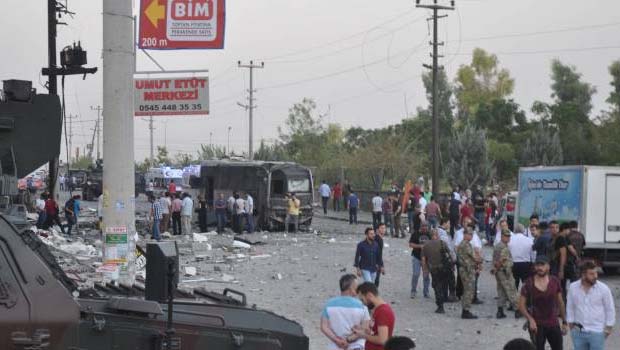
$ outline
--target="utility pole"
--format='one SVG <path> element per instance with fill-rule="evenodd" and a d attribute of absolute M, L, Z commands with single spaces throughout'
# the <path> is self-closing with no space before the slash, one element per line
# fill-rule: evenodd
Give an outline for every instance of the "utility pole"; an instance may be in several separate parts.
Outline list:
<path fill-rule="evenodd" d="M 227 149 L 226 149 L 228 156 L 230 156 L 230 137 L 232 128 L 230 125 L 228 128 Z"/>
<path fill-rule="evenodd" d="M 58 22 L 56 18 L 57 13 L 56 0 L 47 0 L 47 7 L 48 31 L 48 68 L 52 71 L 57 66 L 56 53 L 56 48 L 57 26 Z M 49 188 L 48 190 L 53 199 L 55 198 L 57 182 L 57 171 L 59 158 L 56 155 L 54 158 L 49 160 L 48 164 Z M 57 75 L 52 72 L 48 77 L 48 91 L 50 95 L 57 95 Z"/>
<path fill-rule="evenodd" d="M 154 120 L 152 114 L 149 119 L 150 142 L 150 155 L 151 163 L 153 166 L 155 160 L 154 155 Z"/>
<path fill-rule="evenodd" d="M 103 109 L 106 113 L 103 122 L 104 133 L 103 152 L 105 163 L 103 169 L 103 263 L 116 265 L 119 272 L 118 282 L 129 285 L 135 283 L 135 205 L 134 190 L 135 184 L 134 161 L 133 77 L 135 69 L 134 62 L 135 49 L 134 36 L 134 26 L 131 0 L 121 0 L 109 1 L 101 1 L 103 5 Z"/>
<path fill-rule="evenodd" d="M 450 6 L 447 6 L 438 4 L 438 0 L 433 0 L 433 4 L 424 5 L 420 4 L 420 0 L 416 0 L 416 7 L 421 8 L 429 9 L 433 10 L 433 17 L 428 19 L 433 21 L 433 40 L 431 44 L 433 48 L 432 57 L 433 61 L 432 66 L 424 65 L 424 67 L 432 70 L 432 156 L 432 193 L 435 198 L 438 198 L 440 181 L 439 176 L 439 143 L 440 145 L 439 134 L 438 103 L 437 99 L 438 91 L 437 77 L 439 69 L 438 60 L 439 56 L 438 51 L 438 47 L 445 44 L 438 41 L 438 19 L 447 17 L 447 15 L 438 15 L 438 10 L 454 10 L 455 0 L 450 1 Z"/>
<path fill-rule="evenodd" d="M 102 123 L 101 122 L 101 117 L 103 108 L 101 106 L 97 105 L 96 107 L 92 106 L 90 106 L 91 110 L 96 111 L 97 111 L 96 134 L 96 160 L 101 159 L 100 149 L 101 127 Z"/>
<path fill-rule="evenodd" d="M 254 91 L 253 84 L 253 72 L 256 67 L 260 69 L 264 68 L 264 62 L 261 62 L 260 65 L 256 65 L 250 60 L 248 65 L 244 65 L 240 62 L 242 61 L 238 61 L 238 68 L 247 68 L 250 70 L 249 87 L 249 95 L 248 104 L 243 104 L 238 102 L 238 105 L 250 112 L 249 113 L 249 138 L 248 159 L 252 161 L 254 157 L 253 150 L 253 111 L 256 107 L 254 104 L 254 100 L 253 95 Z"/>
<path fill-rule="evenodd" d="M 70 115 L 66 117 L 68 119 L 69 125 L 69 129 L 67 133 L 68 139 L 68 151 L 67 149 L 68 155 L 68 159 L 69 163 L 71 163 L 71 156 L 73 148 L 72 147 L 72 138 L 73 134 L 72 129 L 72 120 L 77 118 L 80 116 L 76 115 Z M 68 164 L 68 169 L 70 165 L 71 164 Z"/>

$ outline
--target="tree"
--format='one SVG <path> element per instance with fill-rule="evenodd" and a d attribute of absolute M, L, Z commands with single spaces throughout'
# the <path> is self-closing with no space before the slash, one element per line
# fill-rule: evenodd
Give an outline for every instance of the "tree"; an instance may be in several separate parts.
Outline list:
<path fill-rule="evenodd" d="M 177 153 L 174 158 L 174 164 L 180 167 L 185 167 L 190 165 L 195 162 L 194 156 L 188 153 Z"/>
<path fill-rule="evenodd" d="M 620 138 L 617 136 L 620 135 L 620 59 L 610 64 L 609 72 L 612 77 L 611 85 L 612 89 L 609 96 L 606 101 L 610 106 L 610 110 L 603 112 L 599 120 L 599 125 L 596 129 L 596 140 L 600 150 L 600 159 L 602 164 L 609 165 L 620 165 Z"/>
<path fill-rule="evenodd" d="M 597 90 L 588 83 L 581 81 L 582 75 L 576 71 L 575 67 L 562 64 L 558 59 L 552 61 L 552 93 L 553 103 L 535 102 L 531 110 L 542 116 L 542 121 L 558 128 L 565 164 L 596 164 L 599 152 L 594 141 L 594 133 L 595 127 L 590 118 L 590 113 L 592 108 L 591 97 Z"/>
<path fill-rule="evenodd" d="M 273 161 L 285 161 L 289 159 L 287 155 L 283 145 L 279 143 L 276 143 L 272 145 L 268 145 L 264 140 L 261 140 L 260 146 L 254 155 L 254 160 Z"/>
<path fill-rule="evenodd" d="M 72 163 L 71 162 L 71 167 L 72 169 L 76 169 L 85 170 L 94 165 L 94 161 L 92 157 L 90 157 L 87 155 L 83 155 L 79 157 Z"/>
<path fill-rule="evenodd" d="M 201 144 L 198 153 L 198 160 L 202 160 L 219 159 L 228 157 L 227 156 L 226 150 L 223 146 L 207 145 Z"/>
<path fill-rule="evenodd" d="M 156 163 L 162 165 L 169 165 L 171 162 L 169 157 L 169 153 L 166 147 L 164 146 L 157 146 L 157 148 Z"/>
<path fill-rule="evenodd" d="M 620 59 L 612 63 L 609 68 L 609 72 L 612 77 L 612 81 L 610 84 L 612 87 L 612 91 L 610 92 L 610 96 L 605 101 L 610 104 L 612 108 L 611 113 L 615 113 L 617 117 L 620 115 Z"/>
<path fill-rule="evenodd" d="M 492 164 L 488 155 L 488 148 L 485 131 L 477 128 L 473 125 L 467 124 L 460 130 L 454 132 L 449 148 L 449 157 L 444 169 L 444 175 L 452 185 L 458 185 L 462 188 L 471 188 L 475 185 L 485 186 L 492 176 Z"/>
<path fill-rule="evenodd" d="M 511 99 L 493 99 L 493 100 L 481 103 L 477 109 L 473 123 L 476 127 L 486 129 L 489 137 L 498 141 L 505 142 L 509 142 L 514 134 L 520 130 L 522 130 L 527 126 L 527 121 L 525 113 L 515 101 Z"/>
<path fill-rule="evenodd" d="M 563 153 L 560 138 L 558 131 L 545 127 L 543 123 L 536 123 L 536 125 L 530 136 L 526 141 L 520 156 L 522 165 L 527 166 L 540 166 L 563 165 Z"/>
<path fill-rule="evenodd" d="M 460 67 L 457 73 L 455 90 L 457 99 L 458 115 L 460 119 L 468 119 L 475 116 L 480 105 L 484 103 L 489 103 L 493 100 L 502 99 L 512 94 L 514 87 L 514 80 L 511 78 L 508 70 L 499 68 L 499 61 L 496 55 L 488 54 L 484 49 L 476 48 L 473 52 L 472 61 L 470 65 L 464 65 Z"/>
<path fill-rule="evenodd" d="M 154 165 L 151 160 L 150 158 L 145 158 L 143 162 L 139 162 L 135 164 L 135 170 L 141 173 L 146 173 L 152 167 L 154 167 Z"/>

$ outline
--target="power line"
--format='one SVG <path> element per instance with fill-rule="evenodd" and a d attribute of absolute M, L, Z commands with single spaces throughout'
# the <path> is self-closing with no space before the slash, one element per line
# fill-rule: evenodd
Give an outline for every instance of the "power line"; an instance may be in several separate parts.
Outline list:
<path fill-rule="evenodd" d="M 380 27 L 381 26 L 393 22 L 393 21 L 406 16 L 412 13 L 416 8 L 410 8 L 409 10 L 396 16 L 379 23 L 367 29 L 342 38 L 331 41 L 324 44 L 313 46 L 306 48 L 275 56 L 263 58 L 260 60 L 265 61 L 273 61 L 282 58 L 287 57 L 296 56 L 300 54 L 331 46 L 338 43 L 363 35 L 369 30 Z"/>
<path fill-rule="evenodd" d="M 422 16 L 415 19 L 376 37 L 367 41 L 365 37 L 363 42 L 359 44 L 351 45 L 345 47 L 325 54 L 313 56 L 313 57 L 290 60 L 281 61 L 275 60 L 269 61 L 269 63 L 276 64 L 282 64 L 301 63 L 318 60 L 329 57 L 357 48 L 365 46 L 368 42 L 374 42 L 391 35 L 393 39 L 393 37 L 395 32 L 399 31 L 407 27 L 412 24 L 419 22 L 425 18 L 425 16 Z M 370 32 L 379 28 L 377 27 L 366 32 L 366 36 Z"/>
<path fill-rule="evenodd" d="M 530 55 L 545 54 L 565 52 L 577 52 L 594 51 L 603 50 L 620 49 L 620 45 L 609 45 L 607 46 L 598 46 L 575 48 L 568 48 L 550 49 L 534 50 L 512 51 L 505 51 L 493 52 L 493 54 L 498 55 Z M 450 55 L 470 56 L 473 54 L 471 53 L 454 52 L 456 53 L 450 53 Z"/>

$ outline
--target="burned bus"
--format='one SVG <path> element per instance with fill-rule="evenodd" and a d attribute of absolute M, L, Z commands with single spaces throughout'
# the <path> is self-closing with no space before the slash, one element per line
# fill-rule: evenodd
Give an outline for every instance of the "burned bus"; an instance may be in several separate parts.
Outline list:
<path fill-rule="evenodd" d="M 255 222 L 258 227 L 271 231 L 284 229 L 288 202 L 286 195 L 293 191 L 301 203 L 299 222 L 300 227 L 309 227 L 312 221 L 313 185 L 312 173 L 309 169 L 298 164 L 290 162 L 251 161 L 239 160 L 208 160 L 201 163 L 201 191 L 212 209 L 214 200 L 222 193 L 227 200 L 234 192 L 248 193 L 253 197 L 255 210 Z"/>

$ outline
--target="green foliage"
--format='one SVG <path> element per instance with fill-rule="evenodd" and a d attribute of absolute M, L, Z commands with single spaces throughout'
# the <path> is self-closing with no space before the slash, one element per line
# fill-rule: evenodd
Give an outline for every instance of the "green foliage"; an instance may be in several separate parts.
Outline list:
<path fill-rule="evenodd" d="M 535 102 L 532 110 L 542 117 L 542 121 L 558 127 L 564 158 L 564 163 L 569 165 L 576 164 L 597 164 L 598 151 L 594 142 L 594 136 L 595 126 L 590 119 L 590 113 L 592 108 L 591 97 L 597 90 L 589 84 L 581 81 L 581 74 L 577 72 L 575 67 L 564 65 L 558 60 L 552 60 L 552 97 L 555 101 L 551 104 L 540 102 Z"/>
<path fill-rule="evenodd" d="M 262 139 L 260 145 L 258 149 L 254 154 L 254 160 L 273 161 L 285 161 L 289 160 L 289 156 L 287 154 L 282 144 L 276 143 L 272 145 L 269 145 L 264 142 Z"/>
<path fill-rule="evenodd" d="M 610 104 L 612 108 L 611 113 L 615 113 L 616 115 L 620 115 L 620 59 L 612 63 L 609 68 L 609 72 L 612 77 L 612 80 L 610 84 L 612 87 L 612 91 L 610 92 L 610 96 L 605 101 Z"/>
<path fill-rule="evenodd" d="M 224 158 L 227 156 L 225 147 L 222 146 L 208 145 L 201 144 L 200 149 L 198 152 L 198 160 L 202 160 L 219 159 Z"/>
<path fill-rule="evenodd" d="M 174 164 L 179 167 L 184 167 L 188 166 L 192 164 L 197 160 L 193 158 L 195 157 L 194 156 L 188 153 L 177 153 L 174 158 Z"/>
<path fill-rule="evenodd" d="M 166 147 L 164 146 L 157 146 L 157 154 L 155 159 L 156 163 L 157 164 L 164 165 L 168 165 L 172 162 L 171 161 L 169 157 L 169 153 Z"/>
<path fill-rule="evenodd" d="M 510 143 L 497 141 L 493 139 L 488 139 L 488 155 L 492 162 L 494 175 L 499 179 L 510 179 L 515 178 L 518 170 L 518 161 L 514 146 Z"/>
<path fill-rule="evenodd" d="M 480 185 L 484 187 L 492 177 L 492 164 L 489 158 L 487 141 L 485 130 L 479 129 L 472 125 L 468 124 L 461 129 L 455 132 L 449 147 L 449 157 L 443 172 L 451 185 L 458 185 L 462 188 L 473 188 L 474 185 Z"/>
<path fill-rule="evenodd" d="M 498 99 L 502 99 L 512 94 L 514 87 L 514 80 L 511 78 L 508 70 L 499 68 L 499 61 L 496 55 L 489 54 L 481 48 L 476 48 L 473 52 L 472 61 L 470 65 L 464 65 L 459 68 L 456 79 L 456 93 L 459 118 L 466 119 L 475 116 L 480 105 Z"/>
<path fill-rule="evenodd" d="M 71 164 L 71 169 L 76 169 L 85 170 L 92 166 L 94 166 L 94 160 L 93 158 L 88 156 L 89 155 L 83 155 L 79 157 L 72 163 Z"/>
<path fill-rule="evenodd" d="M 563 152 L 558 131 L 543 125 L 543 123 L 537 123 L 529 138 L 526 141 L 520 155 L 521 163 L 524 166 L 540 166 L 563 165 Z"/>
<path fill-rule="evenodd" d="M 150 168 L 154 167 L 154 165 L 151 160 L 150 158 L 144 158 L 146 159 L 142 162 L 137 162 L 135 165 L 135 170 L 141 173 L 146 173 Z"/>

